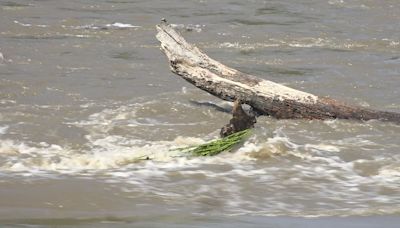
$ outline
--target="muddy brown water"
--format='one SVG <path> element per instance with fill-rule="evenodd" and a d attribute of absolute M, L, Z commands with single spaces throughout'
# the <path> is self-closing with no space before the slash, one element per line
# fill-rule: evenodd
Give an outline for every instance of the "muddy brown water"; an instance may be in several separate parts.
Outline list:
<path fill-rule="evenodd" d="M 324 121 L 278 120 L 268 117 L 260 117 L 251 137 L 233 152 L 206 158 L 190 158 L 176 152 L 175 148 L 198 144 L 218 137 L 218 129 L 229 121 L 230 116 L 214 106 L 229 108 L 229 104 L 198 90 L 170 72 L 155 36 L 155 25 L 164 17 L 190 41 L 194 43 L 214 58 L 232 67 L 297 89 L 367 107 L 399 112 L 400 62 L 400 1 L 338 0 L 314 1 L 262 1 L 250 0 L 146 1 L 92 0 L 56 1 L 0 0 L 0 223 L 8 227 L 52 227 L 61 225 L 73 227 L 362 227 L 398 227 L 400 210 L 400 125 L 375 121 L 363 122 L 339 120 Z"/>

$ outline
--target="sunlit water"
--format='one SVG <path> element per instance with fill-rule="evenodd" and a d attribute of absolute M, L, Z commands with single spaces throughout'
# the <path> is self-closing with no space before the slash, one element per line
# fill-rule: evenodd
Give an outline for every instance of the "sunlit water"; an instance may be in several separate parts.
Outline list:
<path fill-rule="evenodd" d="M 302 90 L 323 96 L 328 96 L 366 107 L 399 112 L 400 60 L 400 4 L 395 1 L 117 1 L 0 1 L 0 224 L 45 226 L 66 225 L 87 227 L 132 226 L 170 227 L 211 226 L 263 227 L 267 224 L 271 227 L 310 227 L 356 225 L 373 227 L 377 222 L 385 227 L 397 227 L 400 210 L 400 125 L 375 121 L 363 122 L 339 120 L 319 121 L 293 120 L 279 120 L 269 117 L 260 117 L 250 137 L 234 150 L 214 157 L 194 158 L 175 149 L 199 144 L 218 138 L 219 128 L 229 121 L 231 104 L 206 94 L 171 73 L 155 37 L 155 25 L 164 17 L 189 40 L 220 61 L 246 72 Z M 349 221 L 340 217 L 369 216 Z M 299 218 L 320 218 L 311 221 Z"/>

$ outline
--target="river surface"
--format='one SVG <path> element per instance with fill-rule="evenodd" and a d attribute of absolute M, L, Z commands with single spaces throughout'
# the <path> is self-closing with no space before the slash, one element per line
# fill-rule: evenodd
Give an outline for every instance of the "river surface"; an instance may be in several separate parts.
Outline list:
<path fill-rule="evenodd" d="M 164 17 L 191 42 L 219 61 L 245 72 L 301 90 L 370 108 L 400 112 L 400 2 L 396 0 L 302 0 L 298 1 L 214 0 L 167 1 L 157 0 L 74 0 L 70 1 L 42 0 L 0 0 L 0 223 L 7 227 L 54 227 L 59 225 L 77 227 L 397 227 L 400 222 L 400 125 L 377 121 L 364 122 L 340 120 L 318 121 L 296 120 L 279 120 L 269 117 L 260 117 L 250 137 L 233 151 L 213 157 L 195 158 L 176 153 L 176 148 L 199 144 L 218 137 L 219 129 L 230 120 L 230 114 L 216 107 L 227 109 L 232 105 L 196 88 L 170 72 L 166 58 L 159 48 L 155 26 Z"/>

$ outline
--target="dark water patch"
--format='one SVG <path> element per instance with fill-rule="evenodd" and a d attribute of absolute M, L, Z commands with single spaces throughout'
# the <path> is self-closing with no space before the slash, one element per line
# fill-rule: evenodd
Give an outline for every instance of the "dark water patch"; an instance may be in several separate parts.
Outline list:
<path fill-rule="evenodd" d="M 116 4 L 114 3 L 121 4 L 129 4 L 130 3 L 131 5 L 132 1 L 128 1 L 116 0 L 110 0 L 108 1 L 104 1 L 107 3 L 111 3 Z"/>
<path fill-rule="evenodd" d="M 301 23 L 301 21 L 271 21 L 255 19 L 254 20 L 248 19 L 234 19 L 229 21 L 232 22 L 230 23 L 236 24 L 252 26 L 269 25 L 287 26 L 290 25 Z"/>
<path fill-rule="evenodd" d="M 230 114 L 232 110 L 232 108 L 228 108 L 219 106 L 219 105 L 209 101 L 203 101 L 189 100 L 190 103 L 196 106 L 203 107 L 208 107 L 213 109 L 219 112 L 229 113 Z"/>
<path fill-rule="evenodd" d="M 265 4 L 263 7 L 256 9 L 255 16 L 271 16 L 289 18 L 299 20 L 311 21 L 317 18 L 311 14 L 307 13 L 303 10 L 297 9 L 293 10 L 283 5 L 269 5 Z"/>
<path fill-rule="evenodd" d="M 283 46 L 278 48 L 274 48 L 270 50 L 269 49 L 269 54 L 272 55 L 282 56 L 286 55 L 293 56 L 291 55 L 296 55 L 297 51 L 296 52 L 296 48 L 290 47 L 285 47 Z"/>
<path fill-rule="evenodd" d="M 119 51 L 113 52 L 110 54 L 111 58 L 119 60 L 124 60 L 132 62 L 135 62 L 131 60 L 136 60 L 141 62 L 146 60 L 149 58 L 144 54 L 146 53 L 141 53 L 140 51 L 134 50 L 129 50 L 127 51 Z"/>
<path fill-rule="evenodd" d="M 1 224 L 7 225 L 7 227 L 55 227 L 53 226 L 88 228 L 97 227 L 116 227 L 120 228 L 137 227 L 167 227 L 165 228 L 209 227 L 228 228 L 232 227 L 255 228 L 270 228 L 287 227 L 310 228 L 317 228 L 321 227 L 330 228 L 342 227 L 353 228 L 374 228 L 378 227 L 393 228 L 397 228 L 400 219 L 395 216 L 376 216 L 362 217 L 358 216 L 346 217 L 301 218 L 281 216 L 275 216 L 271 217 L 265 216 L 251 216 L 247 215 L 233 216 L 217 216 L 193 215 L 184 217 L 177 215 L 156 215 L 152 216 L 142 216 L 122 217 L 110 216 L 95 218 L 76 218 L 30 219 L 0 220 Z"/>
<path fill-rule="evenodd" d="M 112 225 L 110 224 L 116 225 L 120 223 L 124 224 L 125 223 L 131 223 L 135 220 L 133 219 L 112 217 L 98 218 L 84 218 L 80 219 L 78 218 L 40 218 L 24 219 L 6 220 L 0 221 L 1 224 L 5 224 L 9 226 L 20 227 L 52 227 L 60 225 L 63 226 L 80 226 L 92 224 L 99 224 L 103 223 L 106 228 L 105 224 Z"/>
<path fill-rule="evenodd" d="M 60 55 L 62 56 L 66 55 L 70 55 L 74 53 L 71 51 L 63 51 L 65 52 L 61 52 Z"/>
<path fill-rule="evenodd" d="M 291 76 L 301 76 L 310 75 L 313 71 L 314 73 L 314 69 L 308 68 L 294 68 L 290 69 L 286 68 L 271 68 L 271 72 L 274 73 L 276 73 L 280 75 Z"/>
<path fill-rule="evenodd" d="M 272 6 L 265 7 L 259 8 L 256 10 L 256 14 L 257 16 L 260 15 L 274 14 L 278 14 L 285 15 L 287 12 L 288 11 L 281 8 L 282 7 Z"/>
<path fill-rule="evenodd" d="M 119 52 L 112 54 L 112 58 L 119 59 L 128 60 L 137 59 L 137 53 L 132 51 L 125 51 L 123 52 Z"/>
<path fill-rule="evenodd" d="M 256 68 L 252 67 L 253 68 L 240 67 L 241 71 L 244 72 L 251 74 L 256 75 L 260 77 L 264 75 L 279 77 L 285 76 L 286 77 L 301 77 L 302 79 L 306 79 L 303 77 L 307 76 L 310 76 L 315 74 L 315 69 L 309 68 L 297 68 L 277 67 L 267 67 L 263 68 L 259 67 Z"/>
<path fill-rule="evenodd" d="M 252 55 L 257 52 L 256 48 L 249 48 L 245 49 L 242 49 L 238 52 L 242 55 L 248 56 Z"/>
<path fill-rule="evenodd" d="M 0 2 L 1 7 L 2 6 L 9 7 L 28 7 L 31 5 L 27 4 L 20 3 L 7 1 L 5 2 Z"/>
<path fill-rule="evenodd" d="M 100 8 L 77 8 L 65 7 L 61 7 L 58 9 L 63 11 L 78 12 L 88 13 L 101 14 L 106 14 L 117 13 L 126 12 L 130 12 L 131 9 L 126 7 L 121 9 L 122 8 L 114 8 L 110 9 Z"/>
<path fill-rule="evenodd" d="M 201 16 L 199 17 L 208 16 L 226 16 L 231 15 L 229 16 L 236 15 L 241 15 L 241 13 L 236 13 L 224 11 L 203 11 L 201 12 L 195 12 L 191 15 L 196 16 Z"/>
<path fill-rule="evenodd" d="M 323 47 L 318 49 L 323 50 L 325 50 L 333 52 L 344 53 L 352 53 L 355 51 L 353 50 L 342 48 L 340 48 L 326 47 L 327 48 Z"/>
<path fill-rule="evenodd" d="M 27 40 L 57 40 L 71 38 L 71 36 L 63 35 L 16 35 L 14 36 L 13 36 L 8 37 L 12 39 Z"/>
<path fill-rule="evenodd" d="M 115 227 L 173 227 L 196 227 L 204 225 L 206 226 L 215 225 L 212 227 L 227 227 L 223 225 L 225 223 L 223 219 L 211 216 L 184 216 L 177 214 L 156 214 L 154 215 L 132 216 L 121 217 L 113 216 L 78 218 L 42 218 L 20 219 L 12 219 L 0 220 L 0 224 L 4 224 L 10 227 L 52 227 L 56 226 L 71 227 L 98 227 L 102 228 Z"/>
<path fill-rule="evenodd" d="M 396 62 L 400 60 L 400 56 L 396 56 L 392 57 L 386 60 L 389 61 L 396 61 Z"/>

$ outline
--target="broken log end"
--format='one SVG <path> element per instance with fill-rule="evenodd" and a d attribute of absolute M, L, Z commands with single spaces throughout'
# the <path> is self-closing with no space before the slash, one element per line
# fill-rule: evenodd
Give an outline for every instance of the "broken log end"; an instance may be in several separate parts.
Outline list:
<path fill-rule="evenodd" d="M 255 123 L 256 123 L 256 117 L 254 113 L 248 112 L 248 113 L 243 110 L 242 103 L 240 100 L 235 100 L 233 105 L 232 112 L 232 117 L 229 122 L 228 124 L 221 128 L 220 135 L 223 138 L 235 133 L 238 132 L 248 129 L 253 128 Z"/>

